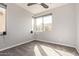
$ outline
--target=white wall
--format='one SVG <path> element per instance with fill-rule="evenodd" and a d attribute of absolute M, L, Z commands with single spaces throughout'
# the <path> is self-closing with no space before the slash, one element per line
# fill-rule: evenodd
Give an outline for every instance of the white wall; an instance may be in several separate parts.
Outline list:
<path fill-rule="evenodd" d="M 77 27 L 76 25 L 77 30 L 76 31 L 77 35 L 76 46 L 77 51 L 79 52 L 79 4 L 76 4 L 76 23 Z"/>
<path fill-rule="evenodd" d="M 7 34 L 4 39 L 1 37 L 0 38 L 2 38 L 1 40 L 3 41 L 0 41 L 0 50 L 12 47 L 20 44 L 22 44 L 33 40 L 32 34 L 30 34 L 31 26 L 32 26 L 32 20 L 31 20 L 31 16 L 32 16 L 31 13 L 16 5 L 16 4 L 7 4 L 7 23 L 6 24 L 7 25 L 6 28 L 7 28 Z M 1 43 L 3 44 L 1 45 Z M 2 42 L 3 42 L 3 43 Z M 4 44 L 4 45 L 3 45 Z"/>
<path fill-rule="evenodd" d="M 36 39 L 43 41 L 49 42 L 57 44 L 64 45 L 72 47 L 75 47 L 76 36 L 76 32 L 75 25 L 76 27 L 75 22 L 75 16 L 74 18 L 75 15 L 74 4 L 68 4 L 63 6 L 62 6 L 58 8 L 56 8 L 52 10 L 51 10 L 53 14 L 53 26 L 52 24 L 53 28 L 53 31 L 51 32 L 49 32 L 37 33 L 38 38 Z"/>

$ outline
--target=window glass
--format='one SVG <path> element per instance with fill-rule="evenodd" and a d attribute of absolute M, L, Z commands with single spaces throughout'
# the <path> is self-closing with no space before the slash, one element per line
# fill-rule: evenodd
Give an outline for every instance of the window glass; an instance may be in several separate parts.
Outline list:
<path fill-rule="evenodd" d="M 6 12 L 5 8 L 0 7 L 0 32 L 4 32 L 5 30 L 5 17 L 6 13 L 4 12 Z"/>
<path fill-rule="evenodd" d="M 39 33 L 40 30 L 41 33 L 42 29 L 42 17 L 38 17 L 40 18 L 36 18 L 36 29 Z"/>
<path fill-rule="evenodd" d="M 52 17 L 53 16 L 50 15 L 43 17 L 44 22 L 43 20 L 44 26 L 44 31 L 51 31 L 52 29 Z"/>

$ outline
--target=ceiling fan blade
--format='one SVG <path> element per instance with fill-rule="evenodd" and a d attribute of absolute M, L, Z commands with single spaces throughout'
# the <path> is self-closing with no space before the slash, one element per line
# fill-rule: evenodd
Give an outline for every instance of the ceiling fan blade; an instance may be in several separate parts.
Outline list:
<path fill-rule="evenodd" d="M 36 4 L 38 3 L 28 3 L 27 6 L 30 6 Z"/>
<path fill-rule="evenodd" d="M 39 4 L 45 8 L 49 8 L 48 5 L 47 5 L 44 3 Z"/>

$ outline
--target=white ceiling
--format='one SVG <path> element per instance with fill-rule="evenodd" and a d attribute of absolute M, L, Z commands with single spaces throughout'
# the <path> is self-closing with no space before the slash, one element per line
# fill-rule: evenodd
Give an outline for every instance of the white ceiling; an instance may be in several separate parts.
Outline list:
<path fill-rule="evenodd" d="M 36 14 L 49 10 L 53 8 L 59 7 L 64 5 L 68 3 L 45 3 L 50 7 L 46 9 L 41 6 L 42 5 L 36 4 L 31 6 L 27 6 L 27 3 L 19 3 L 16 5 L 18 5 L 23 8 L 34 14 Z"/>

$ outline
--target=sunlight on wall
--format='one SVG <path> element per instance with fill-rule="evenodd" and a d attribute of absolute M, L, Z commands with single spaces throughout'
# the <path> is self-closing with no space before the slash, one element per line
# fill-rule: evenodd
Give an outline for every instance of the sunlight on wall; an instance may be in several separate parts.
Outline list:
<path fill-rule="evenodd" d="M 35 45 L 34 50 L 36 56 L 42 56 L 39 50 L 37 45 Z"/>
<path fill-rule="evenodd" d="M 61 56 L 55 52 L 52 48 L 46 46 L 40 45 L 44 51 L 45 51 L 48 56 Z"/>

